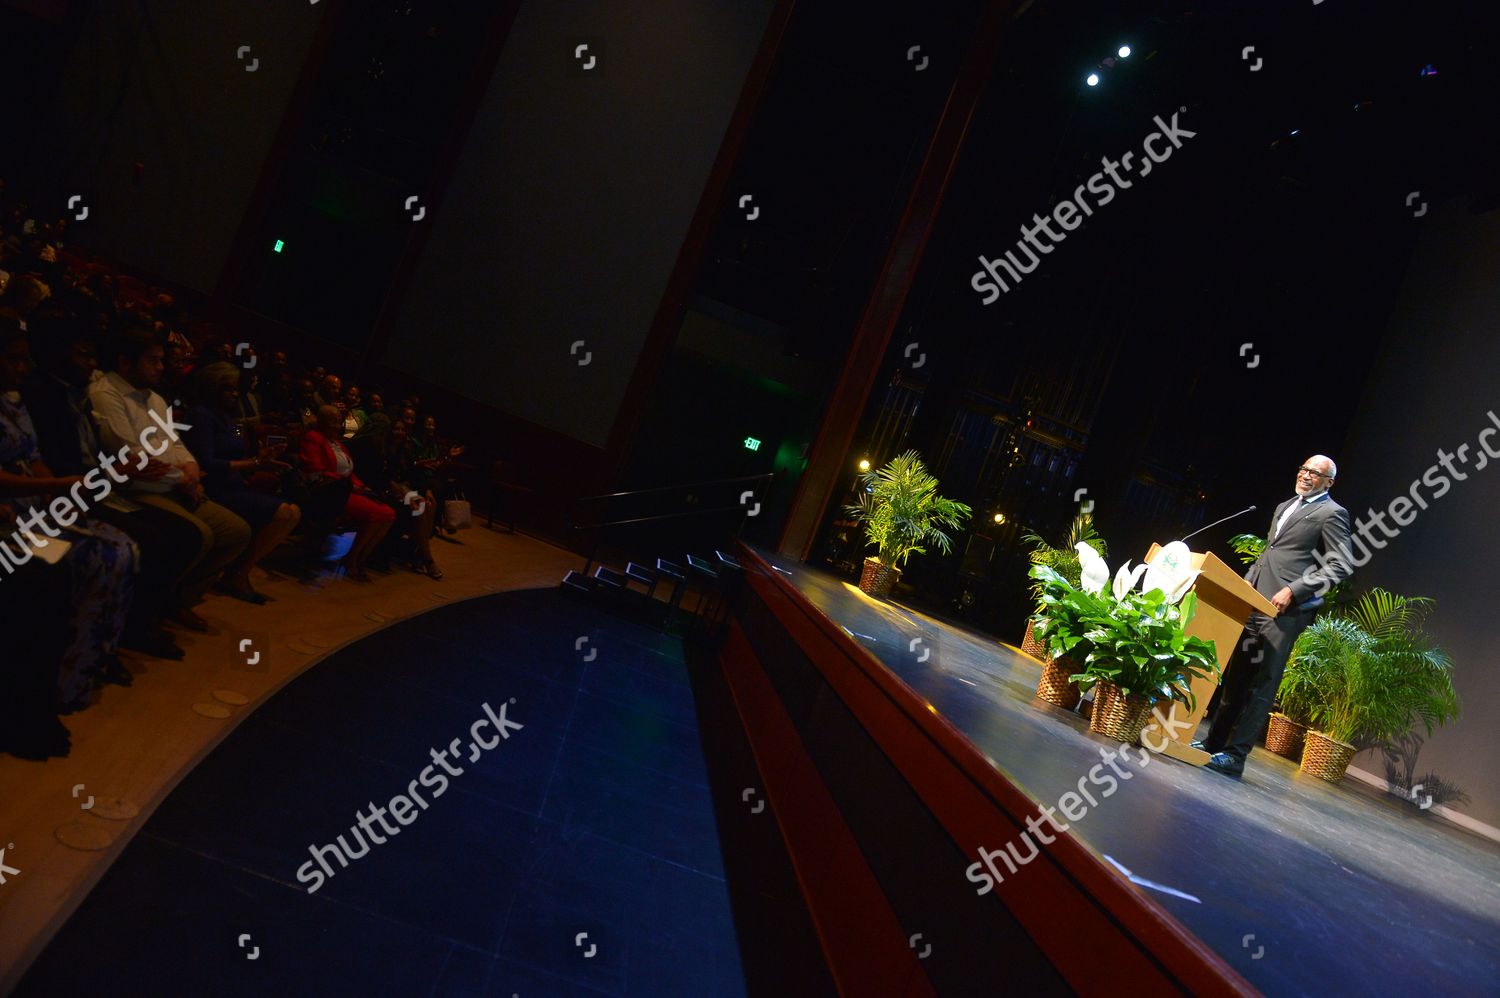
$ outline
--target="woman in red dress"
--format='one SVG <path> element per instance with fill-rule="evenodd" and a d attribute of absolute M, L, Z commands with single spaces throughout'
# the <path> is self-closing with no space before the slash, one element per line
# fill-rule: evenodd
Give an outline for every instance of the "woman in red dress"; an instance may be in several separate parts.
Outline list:
<path fill-rule="evenodd" d="M 314 478 L 349 479 L 352 489 L 344 510 L 345 517 L 356 527 L 356 538 L 344 561 L 347 577 L 362 582 L 373 581 L 365 569 L 366 561 L 394 524 L 395 511 L 377 498 L 354 473 L 353 460 L 342 442 L 343 416 L 334 406 L 323 406 L 317 410 L 317 427 L 304 433 L 299 454 L 299 462 L 304 473 Z"/>

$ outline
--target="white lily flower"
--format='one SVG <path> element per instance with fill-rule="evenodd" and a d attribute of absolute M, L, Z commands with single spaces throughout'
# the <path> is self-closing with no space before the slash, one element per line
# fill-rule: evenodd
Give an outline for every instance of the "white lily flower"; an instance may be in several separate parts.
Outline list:
<path fill-rule="evenodd" d="M 1091 563 L 1097 561 L 1102 561 L 1101 557 L 1095 549 L 1087 542 L 1081 541 L 1075 544 L 1075 549 L 1078 555 L 1081 566 L 1086 566 Z"/>
<path fill-rule="evenodd" d="M 1083 590 L 1091 594 L 1097 594 L 1103 591 L 1110 578 L 1108 566 L 1096 553 L 1092 561 L 1082 561 L 1080 586 Z M 1080 543 L 1079 548 L 1087 547 L 1085 543 Z"/>
<path fill-rule="evenodd" d="M 1138 566 L 1132 571 L 1128 560 L 1115 575 L 1113 583 L 1113 596 L 1118 601 L 1123 600 L 1128 592 L 1132 590 L 1143 573 L 1149 567 L 1143 564 Z"/>

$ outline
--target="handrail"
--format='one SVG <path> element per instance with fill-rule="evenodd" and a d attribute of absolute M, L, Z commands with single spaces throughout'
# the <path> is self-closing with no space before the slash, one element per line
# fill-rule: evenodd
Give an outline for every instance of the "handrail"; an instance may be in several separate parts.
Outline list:
<path fill-rule="evenodd" d="M 704 515 L 712 513 L 719 513 L 744 509 L 738 505 L 727 507 L 717 507 L 709 509 L 684 511 L 677 513 L 665 514 L 596 523 L 570 524 L 570 529 L 574 530 L 595 529 L 605 527 L 698 515 Z"/>
<path fill-rule="evenodd" d="M 689 483 L 633 490 L 582 497 L 577 498 L 576 502 L 586 502 L 603 499 L 616 498 L 631 495 L 641 495 L 656 492 L 664 492 L 692 488 L 699 488 L 718 485 L 726 485 L 734 483 L 757 480 L 774 477 L 774 472 L 766 472 L 761 474 L 693 483 Z"/>

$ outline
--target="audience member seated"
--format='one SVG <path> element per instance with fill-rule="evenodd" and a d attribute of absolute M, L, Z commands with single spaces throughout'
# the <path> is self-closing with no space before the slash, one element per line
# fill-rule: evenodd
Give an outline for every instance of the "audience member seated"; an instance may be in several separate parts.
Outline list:
<path fill-rule="evenodd" d="M 347 479 L 353 486 L 343 513 L 355 527 L 356 539 L 345 560 L 346 577 L 363 582 L 373 581 L 366 570 L 369 557 L 394 524 L 395 511 L 377 498 L 355 474 L 353 460 L 341 439 L 343 418 L 339 410 L 331 405 L 325 405 L 317 411 L 317 428 L 303 433 L 299 462 L 304 473 L 316 480 L 333 479 Z"/>
<path fill-rule="evenodd" d="M 92 483 L 81 477 L 56 477 L 42 460 L 34 428 L 20 392 L 31 370 L 28 340 L 14 319 L 0 319 L 0 494 L 18 522 L 9 538 L 0 538 L 0 551 L 11 566 L 20 567 L 35 557 L 51 562 L 60 558 L 68 569 L 70 617 L 55 691 L 58 713 L 70 713 L 85 707 L 96 687 L 108 681 L 130 686 L 131 676 L 115 655 L 128 611 L 139 551 L 125 534 L 85 514 L 85 490 L 95 495 L 108 488 L 106 475 L 96 474 Z"/>
<path fill-rule="evenodd" d="M 313 379 L 309 377 L 303 377 L 298 380 L 297 387 L 292 399 L 293 408 L 296 414 L 296 420 L 301 422 L 304 428 L 311 428 L 316 426 L 317 420 L 316 413 L 320 405 Z"/>
<path fill-rule="evenodd" d="M 343 401 L 343 388 L 341 379 L 335 374 L 324 374 L 317 380 L 318 390 L 314 397 L 318 406 L 336 406 Z M 322 368 L 316 368 L 314 372 L 315 377 Z"/>
<path fill-rule="evenodd" d="M 440 533 L 444 528 L 442 518 L 442 506 L 458 493 L 459 489 L 450 465 L 451 461 L 463 453 L 464 448 L 441 441 L 438 437 L 435 416 L 427 415 L 422 420 L 420 433 L 409 429 L 412 438 L 415 467 L 423 472 L 418 477 L 436 498 L 439 511 L 437 529 Z"/>
<path fill-rule="evenodd" d="M 88 318 L 44 310 L 33 318 L 32 354 L 41 365 L 23 390 L 41 450 L 55 475 L 83 477 L 99 468 L 103 449 L 87 395 L 88 384 L 97 376 L 98 341 Z M 129 535 L 141 551 L 140 573 L 121 645 L 128 649 L 161 658 L 182 659 L 184 652 L 162 626 L 183 576 L 198 554 L 201 543 L 198 531 L 184 519 L 112 492 L 92 506 L 92 515 Z M 133 467 L 125 467 L 123 474 L 134 474 Z"/>
<path fill-rule="evenodd" d="M 392 459 L 392 424 L 384 414 L 377 413 L 372 415 L 349 445 L 357 473 L 368 486 L 398 513 L 397 522 L 412 551 L 409 561 L 413 568 L 436 580 L 443 577 L 431 553 L 431 536 L 438 507 L 430 492 L 419 493 L 404 479 L 394 473 Z"/>
<path fill-rule="evenodd" d="M 262 604 L 268 599 L 253 587 L 250 571 L 293 532 L 300 518 L 300 508 L 267 492 L 254 491 L 246 485 L 245 472 L 266 471 L 279 474 L 292 468 L 280 459 L 286 447 L 257 446 L 255 457 L 247 456 L 252 445 L 246 442 L 246 430 L 239 421 L 241 370 L 228 362 L 216 362 L 201 369 L 193 377 L 194 404 L 189 412 L 185 443 L 202 468 L 204 491 L 214 501 L 244 520 L 253 532 L 251 542 L 218 586 L 220 591 L 247 602 Z"/>
<path fill-rule="evenodd" d="M 208 632 L 211 628 L 193 609 L 202 599 L 211 583 L 244 552 L 250 541 L 251 529 L 242 518 L 206 497 L 197 461 L 182 441 L 172 437 L 179 425 L 171 417 L 173 411 L 154 389 L 162 378 L 165 350 L 155 332 L 136 326 L 118 333 L 109 352 L 113 371 L 91 382 L 89 396 L 106 450 L 134 454 L 144 448 L 153 455 L 125 488 L 131 500 L 167 511 L 192 523 L 200 535 L 200 553 L 179 585 L 175 621 L 193 630 Z"/>
<path fill-rule="evenodd" d="M 192 366 L 194 355 L 192 349 L 173 339 L 166 339 L 163 343 L 163 373 L 153 388 L 159 389 L 172 404 L 181 408 L 188 388 L 187 382 Z M 155 331 L 159 337 L 168 335 L 163 328 Z"/>
<path fill-rule="evenodd" d="M 365 425 L 365 421 L 369 415 L 365 410 L 365 404 L 360 397 L 360 388 L 352 383 L 344 392 L 344 437 L 349 438 L 360 432 L 360 426 Z"/>
<path fill-rule="evenodd" d="M 11 274 L 3 295 L 0 295 L 0 307 L 12 310 L 18 315 L 22 330 L 26 328 L 27 317 L 40 306 L 52 293 L 51 288 L 34 272 Z"/>

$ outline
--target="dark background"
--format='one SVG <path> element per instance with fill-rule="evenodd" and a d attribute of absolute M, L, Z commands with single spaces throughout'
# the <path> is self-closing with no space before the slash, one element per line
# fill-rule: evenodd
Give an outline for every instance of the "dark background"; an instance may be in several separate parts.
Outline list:
<path fill-rule="evenodd" d="M 92 212 L 69 238 L 187 296 L 256 344 L 289 342 L 360 381 L 424 387 L 447 427 L 520 464 L 520 475 L 593 491 L 778 471 L 779 485 L 749 535 L 773 543 L 858 319 L 983 9 L 977 1 L 867 9 L 804 0 L 792 11 L 717 201 L 702 200 L 754 61 L 785 6 L 670 3 L 207 4 L 81 2 L 0 5 L 0 82 L 12 96 L 1 175 L 45 206 L 82 192 Z M 1021 529 L 1058 535 L 1086 487 L 1115 564 L 1254 502 L 1261 510 L 1195 541 L 1225 557 L 1232 532 L 1263 532 L 1303 458 L 1323 451 L 1341 464 L 1335 496 L 1357 516 L 1404 491 L 1443 448 L 1474 439 L 1493 403 L 1497 181 L 1493 5 L 1446 2 L 1116 3 L 1038 0 L 1011 20 L 846 466 L 916 447 L 953 496 L 976 506 L 976 530 L 957 537 L 954 555 L 913 560 L 904 599 L 1016 641 L 1026 609 Z M 1434 628 L 1456 657 L 1468 718 L 1434 738 L 1423 760 L 1474 794 L 1470 813 L 1497 824 L 1495 686 L 1475 593 L 1494 591 L 1484 574 L 1495 488 L 1481 473 L 1436 505 L 1356 581 L 1438 598 Z M 1195 137 L 1070 234 L 1022 283 L 987 307 L 969 284 L 978 260 L 1013 248 L 1021 224 L 1042 213 L 1180 109 Z M 652 327 L 670 277 L 686 265 L 687 295 L 664 329 Z M 693 216 L 710 218 L 702 259 L 678 259 Z M 810 556 L 826 564 L 850 559 L 826 526 Z M 588 39 L 600 54 L 599 77 L 577 70 L 571 48 Z M 401 202 L 420 193 L 427 216 L 412 223 Z M 580 369 L 568 350 L 583 338 L 596 358 Z M 234 56 L 243 44 L 261 60 L 253 75 Z M 286 238 L 289 252 L 272 258 L 267 238 Z M 642 347 L 655 336 L 664 348 L 658 365 Z M 1133 56 L 1102 67 L 1123 43 Z"/>

